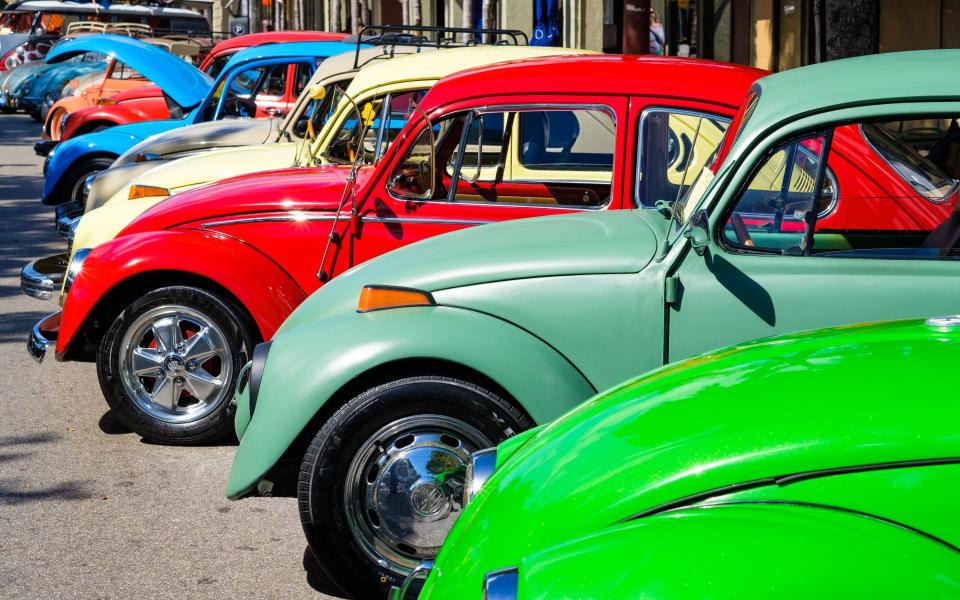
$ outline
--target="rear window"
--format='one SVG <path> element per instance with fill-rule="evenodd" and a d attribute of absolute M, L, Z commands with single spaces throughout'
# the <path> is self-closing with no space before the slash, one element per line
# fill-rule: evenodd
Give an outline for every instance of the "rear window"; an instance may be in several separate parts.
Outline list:
<path fill-rule="evenodd" d="M 868 123 L 861 126 L 863 135 L 877 153 L 908 183 L 920 194 L 928 200 L 937 203 L 947 201 L 951 196 L 957 185 L 957 181 L 951 178 L 932 162 L 918 153 L 914 148 L 904 143 L 878 124 Z"/>

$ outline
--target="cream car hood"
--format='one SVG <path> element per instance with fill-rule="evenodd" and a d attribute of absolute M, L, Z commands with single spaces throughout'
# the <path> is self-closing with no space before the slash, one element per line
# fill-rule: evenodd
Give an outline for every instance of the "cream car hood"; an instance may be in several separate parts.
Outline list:
<path fill-rule="evenodd" d="M 222 179 L 257 171 L 287 168 L 294 164 L 297 144 L 292 142 L 246 146 L 210 151 L 164 163 L 130 180 L 128 184 L 120 188 L 105 204 L 103 208 L 119 202 L 139 204 L 147 200 L 161 199 L 166 196 L 132 200 L 128 200 L 130 188 L 135 185 L 151 186 L 164 188 L 175 194 Z"/>

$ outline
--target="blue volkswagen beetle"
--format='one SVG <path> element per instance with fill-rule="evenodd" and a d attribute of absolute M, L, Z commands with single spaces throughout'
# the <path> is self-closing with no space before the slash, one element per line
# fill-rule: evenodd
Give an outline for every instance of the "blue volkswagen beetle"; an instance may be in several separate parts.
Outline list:
<path fill-rule="evenodd" d="M 97 52 L 116 56 L 159 86 L 163 91 L 172 115 L 182 115 L 172 119 L 140 122 L 112 127 L 103 131 L 78 136 L 62 142 L 49 152 L 44 168 L 45 179 L 41 200 L 44 204 L 58 206 L 58 217 L 82 212 L 82 182 L 90 175 L 108 167 L 112 161 L 136 144 L 153 135 L 179 127 L 229 117 L 252 116 L 250 104 L 242 94 L 223 93 L 223 90 L 238 91 L 246 87 L 246 80 L 262 76 L 274 65 L 303 64 L 309 77 L 323 59 L 347 51 L 355 51 L 358 44 L 339 42 L 298 42 L 267 44 L 247 48 L 234 54 L 214 81 L 194 67 L 164 51 L 133 39 L 114 35 L 94 35 L 61 44 L 48 55 L 47 62 L 54 62 L 87 52 Z"/>

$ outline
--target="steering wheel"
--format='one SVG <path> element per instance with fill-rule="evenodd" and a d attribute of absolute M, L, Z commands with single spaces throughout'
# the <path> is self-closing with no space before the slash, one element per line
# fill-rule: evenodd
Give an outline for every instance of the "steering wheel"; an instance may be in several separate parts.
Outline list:
<path fill-rule="evenodd" d="M 730 217 L 730 221 L 733 227 L 738 243 L 743 246 L 753 247 L 754 243 L 744 222 L 742 216 L 738 213 L 734 212 Z"/>

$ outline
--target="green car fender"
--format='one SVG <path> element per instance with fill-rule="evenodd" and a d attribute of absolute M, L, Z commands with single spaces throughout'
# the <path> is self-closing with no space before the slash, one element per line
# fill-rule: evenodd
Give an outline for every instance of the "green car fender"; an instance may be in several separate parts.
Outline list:
<path fill-rule="evenodd" d="M 589 382 L 565 357 L 543 341 L 511 323 L 486 314 L 462 308 L 439 306 L 398 308 L 367 313 L 350 313 L 315 321 L 276 336 L 270 348 L 255 410 L 256 419 L 251 419 L 248 388 L 238 397 L 237 430 L 241 438 L 226 492 L 232 500 L 250 493 L 297 439 L 311 424 L 314 418 L 343 387 L 398 361 L 441 361 L 485 374 L 514 398 L 525 398 L 522 408 L 537 422 L 548 420 L 577 405 L 596 392 Z M 351 338 L 350 351 L 341 353 L 338 346 L 328 349 L 322 341 L 347 337 Z M 430 329 L 438 334 L 427 337 L 413 334 Z M 288 385 L 295 378 L 298 385 Z"/>
<path fill-rule="evenodd" d="M 526 600 L 545 598 L 586 597 L 601 599 L 655 597 L 661 600 L 718 597 L 834 598 L 955 597 L 960 591 L 960 553 L 916 531 L 868 516 L 823 506 L 749 503 L 682 509 L 644 520 L 630 522 L 529 556 L 520 563 L 518 598 Z"/>

